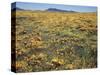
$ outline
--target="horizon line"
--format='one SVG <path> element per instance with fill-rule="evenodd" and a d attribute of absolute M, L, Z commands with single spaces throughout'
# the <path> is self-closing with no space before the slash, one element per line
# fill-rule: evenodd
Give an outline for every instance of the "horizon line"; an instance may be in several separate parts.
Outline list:
<path fill-rule="evenodd" d="M 12 5 L 11 9 L 15 8 L 15 7 L 26 10 L 45 10 L 51 8 L 60 9 L 61 10 L 70 11 L 83 12 L 97 12 L 97 7 L 95 6 L 86 6 L 74 5 L 70 5 L 60 4 L 56 4 L 42 3 L 38 3 L 24 2 L 13 2 Z"/>

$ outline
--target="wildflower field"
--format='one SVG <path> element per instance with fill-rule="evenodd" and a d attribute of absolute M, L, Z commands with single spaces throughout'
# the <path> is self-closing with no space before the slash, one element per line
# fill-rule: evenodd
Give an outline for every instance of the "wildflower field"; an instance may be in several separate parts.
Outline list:
<path fill-rule="evenodd" d="M 90 68 L 96 68 L 97 66 L 97 15 L 94 11 L 94 13 L 77 13 L 57 12 L 39 11 L 25 11 L 19 10 L 21 11 L 16 11 L 16 27 L 15 25 L 16 31 L 16 40 L 15 38 L 16 44 L 16 66 L 16 72 L 34 72 L 43 71 L 62 70 L 83 69 Z M 12 20 L 14 15 L 12 12 Z"/>

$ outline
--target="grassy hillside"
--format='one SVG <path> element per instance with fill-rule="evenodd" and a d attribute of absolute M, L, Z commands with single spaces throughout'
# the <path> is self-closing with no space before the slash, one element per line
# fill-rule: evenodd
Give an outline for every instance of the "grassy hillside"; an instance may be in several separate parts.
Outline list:
<path fill-rule="evenodd" d="M 77 69 L 92 68 L 96 68 L 97 66 L 97 18 L 96 13 L 68 13 L 58 12 L 54 12 L 30 11 L 17 11 L 16 14 L 16 66 L 17 72 L 23 72 L 40 71 L 59 70 L 66 70 Z"/>

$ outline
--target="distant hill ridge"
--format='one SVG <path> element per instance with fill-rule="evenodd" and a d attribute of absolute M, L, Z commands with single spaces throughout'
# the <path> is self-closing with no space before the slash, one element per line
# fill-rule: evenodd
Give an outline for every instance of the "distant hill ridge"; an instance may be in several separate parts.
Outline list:
<path fill-rule="evenodd" d="M 54 8 L 49 8 L 45 10 L 44 11 L 55 12 L 77 12 L 75 11 L 69 10 L 65 10 Z M 29 9 L 24 9 L 17 7 L 15 7 L 11 9 L 12 11 L 21 10 L 27 10 Z M 37 10 L 39 11 L 43 11 L 44 10 Z"/>
<path fill-rule="evenodd" d="M 49 8 L 47 9 L 46 10 L 46 11 L 55 12 L 77 12 L 75 11 L 69 10 L 65 10 L 53 8 Z"/>

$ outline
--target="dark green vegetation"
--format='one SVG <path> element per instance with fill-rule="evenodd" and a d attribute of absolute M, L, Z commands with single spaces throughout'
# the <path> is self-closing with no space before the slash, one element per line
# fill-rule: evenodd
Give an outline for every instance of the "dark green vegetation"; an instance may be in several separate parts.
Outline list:
<path fill-rule="evenodd" d="M 60 70 L 80 69 L 89 68 L 96 68 L 97 66 L 97 23 L 96 13 L 74 13 L 50 12 L 32 11 L 17 11 L 16 14 L 16 68 L 17 72 L 29 72 L 34 71 L 32 72 L 41 71 Z"/>

